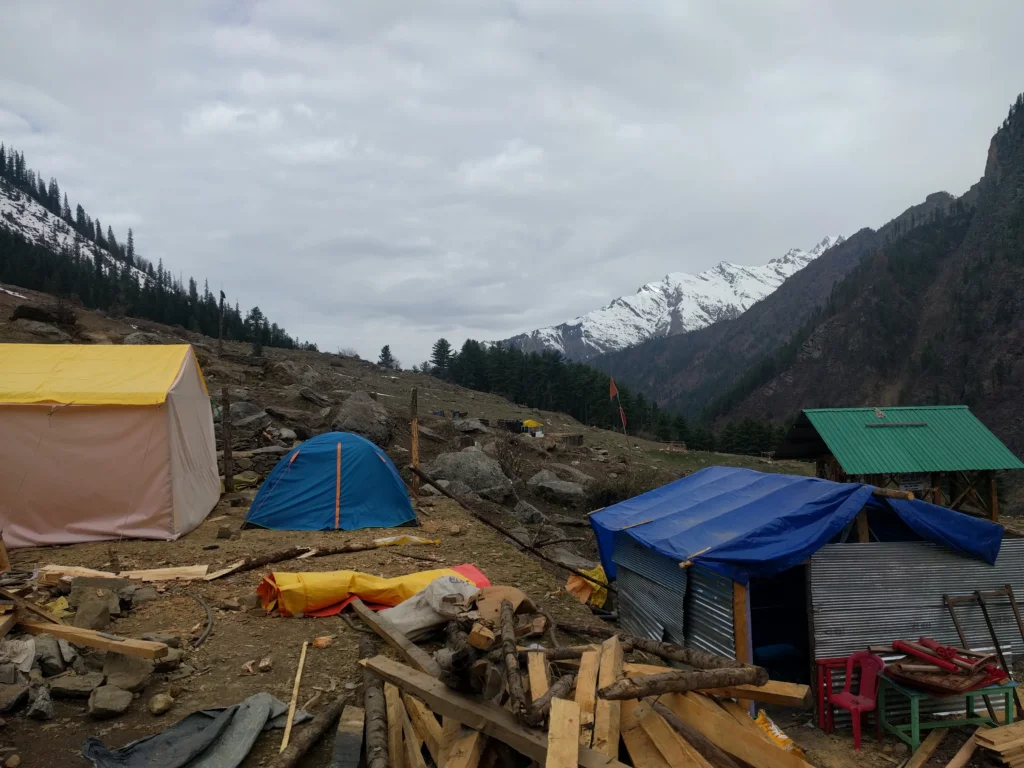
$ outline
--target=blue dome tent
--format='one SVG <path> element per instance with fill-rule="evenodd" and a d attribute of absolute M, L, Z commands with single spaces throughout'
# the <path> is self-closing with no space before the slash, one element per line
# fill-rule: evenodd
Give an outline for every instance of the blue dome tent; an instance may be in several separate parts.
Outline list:
<path fill-rule="evenodd" d="M 354 530 L 363 528 L 394 527 L 416 520 L 405 486 L 392 462 L 383 450 L 364 438 L 351 433 L 329 432 L 304 442 L 283 457 L 267 477 L 253 502 L 245 519 L 245 524 L 276 530 Z"/>

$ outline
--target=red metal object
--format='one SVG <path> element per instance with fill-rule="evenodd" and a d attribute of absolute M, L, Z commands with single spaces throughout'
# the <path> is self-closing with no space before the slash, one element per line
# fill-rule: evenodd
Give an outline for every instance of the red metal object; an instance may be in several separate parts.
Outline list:
<path fill-rule="evenodd" d="M 955 664 L 939 657 L 925 647 L 914 643 L 901 640 L 895 640 L 892 644 L 893 648 L 898 652 L 923 660 L 935 665 L 948 672 L 955 673 L 959 672 L 960 668 Z"/>
<path fill-rule="evenodd" d="M 839 693 L 830 692 L 828 705 L 828 732 L 832 732 L 834 728 L 833 706 L 851 712 L 855 750 L 860 752 L 862 715 L 876 710 L 879 674 L 885 666 L 884 659 L 867 651 L 857 651 L 846 660 L 846 677 L 843 691 Z M 854 672 L 859 667 L 860 675 L 857 693 L 853 693 L 852 688 Z M 881 725 L 877 712 L 875 716 L 878 741 L 882 742 Z"/>

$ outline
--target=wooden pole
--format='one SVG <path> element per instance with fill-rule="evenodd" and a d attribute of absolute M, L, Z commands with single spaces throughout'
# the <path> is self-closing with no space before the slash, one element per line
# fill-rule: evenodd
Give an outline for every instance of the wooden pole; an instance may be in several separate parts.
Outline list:
<path fill-rule="evenodd" d="M 367 768 L 388 768 L 389 744 L 388 710 L 385 696 L 383 680 L 364 667 L 362 671 L 362 678 L 364 690 L 364 707 L 366 732 L 365 739 L 366 764 Z M 372 658 L 376 650 L 376 643 L 371 636 L 364 636 L 360 638 L 359 653 L 361 659 Z M 398 706 L 399 716 L 405 713 L 404 707 Z"/>
<path fill-rule="evenodd" d="M 347 694 L 339 697 L 309 723 L 284 751 L 280 753 L 268 764 L 268 768 L 294 768 L 311 748 L 322 738 L 338 719 L 348 698 Z"/>
<path fill-rule="evenodd" d="M 527 713 L 527 704 L 520 671 L 515 634 L 515 624 L 512 603 L 503 599 L 500 604 L 500 619 L 502 650 L 506 668 L 507 682 L 510 698 L 510 709 L 518 720 L 525 721 Z"/>
<path fill-rule="evenodd" d="M 419 447 L 418 424 L 418 389 L 414 386 L 411 393 L 410 416 L 410 450 L 411 462 L 414 467 L 419 467 Z M 412 489 L 414 498 L 419 499 L 419 488 L 420 480 L 419 476 L 414 473 L 412 479 Z"/>
<path fill-rule="evenodd" d="M 859 543 L 868 543 L 870 540 L 870 536 L 866 509 L 860 511 L 857 515 L 856 519 L 857 539 Z"/>
<path fill-rule="evenodd" d="M 622 678 L 598 690 L 597 697 L 608 700 L 627 700 L 659 696 L 666 693 L 682 693 L 692 690 L 704 690 L 721 688 L 739 685 L 764 685 L 768 680 L 768 672 L 761 667 L 751 667 L 739 669 L 696 670 L 673 670 L 662 673 L 630 678 Z"/>
<path fill-rule="evenodd" d="M 989 493 L 990 518 L 992 522 L 999 522 L 999 506 L 995 472 L 991 470 L 987 472 L 988 477 Z"/>
<path fill-rule="evenodd" d="M 292 692 L 285 729 L 279 752 L 283 753 L 288 746 L 290 737 L 301 684 L 301 679 L 308 646 L 308 641 L 304 641 L 302 647 Z"/>
<path fill-rule="evenodd" d="M 221 429 L 223 444 L 224 486 L 225 493 L 235 493 L 233 477 L 234 473 L 232 449 L 232 441 L 229 391 L 227 386 L 222 386 L 222 406 Z"/>
<path fill-rule="evenodd" d="M 747 587 L 737 582 L 733 582 L 733 611 L 736 660 L 746 664 L 752 664 L 752 656 L 750 644 L 749 609 L 749 596 Z M 749 710 L 751 702 L 747 700 L 739 700 L 740 706 Z"/>

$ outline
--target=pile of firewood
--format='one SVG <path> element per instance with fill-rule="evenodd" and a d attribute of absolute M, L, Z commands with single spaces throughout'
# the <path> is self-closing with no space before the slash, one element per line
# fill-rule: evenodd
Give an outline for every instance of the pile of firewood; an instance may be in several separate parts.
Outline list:
<path fill-rule="evenodd" d="M 809 687 L 770 681 L 764 669 L 703 652 L 621 633 L 609 628 L 517 618 L 513 603 L 502 599 L 496 615 L 486 618 L 473 611 L 447 624 L 444 646 L 431 655 L 357 601 L 353 609 L 405 661 L 400 663 L 374 653 L 372 641 L 362 649 L 364 674 L 365 764 L 369 768 L 425 768 L 429 765 L 463 768 L 482 765 L 611 766 L 712 766 L 716 768 L 809 768 L 802 757 L 780 745 L 750 717 L 750 701 L 804 707 L 810 702 Z M 627 655 L 642 652 L 686 667 L 677 668 L 628 662 Z M 520 644 L 520 638 L 542 628 L 551 633 L 552 647 Z M 601 638 L 600 644 L 561 646 L 557 634 Z"/>

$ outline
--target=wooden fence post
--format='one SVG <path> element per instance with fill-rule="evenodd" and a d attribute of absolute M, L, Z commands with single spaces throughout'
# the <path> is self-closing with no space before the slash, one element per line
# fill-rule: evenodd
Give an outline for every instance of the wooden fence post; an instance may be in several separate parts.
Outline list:
<path fill-rule="evenodd" d="M 411 395 L 410 414 L 411 418 L 410 429 L 411 440 L 410 447 L 410 456 L 412 466 L 418 468 L 419 464 L 418 418 L 418 389 L 413 386 Z M 419 476 L 414 473 L 412 479 L 412 489 L 414 498 L 419 499 L 419 494 L 420 480 Z"/>
<path fill-rule="evenodd" d="M 234 493 L 232 445 L 230 406 L 230 396 L 227 386 L 222 386 L 222 407 L 221 428 L 223 444 L 224 488 L 225 493 Z"/>

